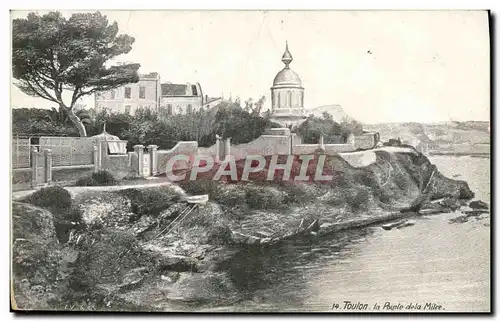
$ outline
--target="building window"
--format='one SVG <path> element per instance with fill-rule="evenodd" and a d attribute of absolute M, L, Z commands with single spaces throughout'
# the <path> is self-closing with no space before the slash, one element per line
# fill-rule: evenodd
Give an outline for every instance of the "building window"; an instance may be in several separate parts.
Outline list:
<path fill-rule="evenodd" d="M 125 98 L 126 98 L 130 99 L 131 97 L 131 88 L 129 87 L 125 87 Z"/>
<path fill-rule="evenodd" d="M 280 96 L 281 98 L 280 92 L 278 92 L 277 95 L 277 108 L 280 108 L 281 101 Z"/>
<path fill-rule="evenodd" d="M 292 95 L 291 91 L 288 91 L 287 94 L 287 106 L 290 107 L 292 106 Z"/>
<path fill-rule="evenodd" d="M 111 95 L 111 99 L 115 99 L 115 91 L 113 90 L 112 89 L 110 93 Z"/>
<path fill-rule="evenodd" d="M 145 98 L 146 94 L 145 96 L 146 88 L 143 86 L 142 85 L 139 89 L 139 98 L 141 99 L 145 99 Z"/>
<path fill-rule="evenodd" d="M 129 105 L 125 105 L 125 114 L 130 114 L 131 106 Z"/>
<path fill-rule="evenodd" d="M 172 105 L 173 104 L 167 104 L 167 115 L 171 115 L 173 114 Z"/>
<path fill-rule="evenodd" d="M 305 106 L 304 105 L 304 92 L 301 92 L 301 107 Z"/>
<path fill-rule="evenodd" d="M 192 85 L 192 92 L 193 96 L 198 96 L 197 87 L 194 85 Z"/>
<path fill-rule="evenodd" d="M 188 114 L 192 113 L 192 106 L 193 105 L 189 104 L 187 106 L 187 112 Z"/>

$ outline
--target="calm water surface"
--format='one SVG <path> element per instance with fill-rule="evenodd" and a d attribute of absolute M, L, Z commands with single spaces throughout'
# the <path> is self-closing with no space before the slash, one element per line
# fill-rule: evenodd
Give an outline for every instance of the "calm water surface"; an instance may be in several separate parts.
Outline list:
<path fill-rule="evenodd" d="M 375 302 L 383 308 L 386 301 L 394 305 L 421 304 L 423 309 L 425 303 L 434 303 L 443 307 L 445 311 L 490 311 L 490 214 L 478 218 L 472 217 L 466 223 L 453 224 L 448 221 L 463 214 L 457 213 L 418 217 L 414 226 L 386 231 L 377 226 L 342 233 L 326 238 L 288 244 L 265 253 L 252 254 L 248 252 L 241 254 L 232 261 L 232 279 L 246 299 L 231 307 L 213 308 L 219 311 L 342 311 L 345 301 L 368 304 L 368 311 L 372 311 Z M 490 202 L 490 158 L 455 157 L 440 156 L 430 158 L 444 175 L 467 181 L 477 198 Z M 339 303 L 339 309 L 331 309 L 335 303 Z"/>

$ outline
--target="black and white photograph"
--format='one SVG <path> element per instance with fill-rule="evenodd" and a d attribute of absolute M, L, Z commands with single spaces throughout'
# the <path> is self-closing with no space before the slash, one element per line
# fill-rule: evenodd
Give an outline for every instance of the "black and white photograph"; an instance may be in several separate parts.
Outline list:
<path fill-rule="evenodd" d="M 485 10 L 115 10 L 87 10 L 10 10 L 10 120 L 4 119 L 3 127 L 9 127 L 10 197 L 10 312 L 103 312 L 332 313 L 396 313 L 492 313 L 491 136 L 491 12 Z"/>

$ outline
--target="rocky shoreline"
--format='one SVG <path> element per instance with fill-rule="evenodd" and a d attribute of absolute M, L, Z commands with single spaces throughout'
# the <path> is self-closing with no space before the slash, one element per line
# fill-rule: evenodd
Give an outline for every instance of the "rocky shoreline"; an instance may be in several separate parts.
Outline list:
<path fill-rule="evenodd" d="M 206 305 L 228 305 L 242 299 L 227 273 L 234 254 L 250 247 L 273 247 L 293 239 L 330 235 L 343 230 L 352 229 L 418 216 L 454 211 L 488 211 L 488 205 L 480 202 L 470 202 L 474 195 L 465 182 L 446 178 L 422 154 L 394 153 L 379 153 L 377 163 L 364 168 L 354 169 L 334 157 L 330 164 L 345 177 L 334 184 L 343 185 L 343 190 L 315 184 L 307 186 L 277 186 L 250 184 L 222 184 L 207 193 L 212 193 L 209 203 L 195 210 L 167 235 L 165 231 L 188 207 L 183 190 L 176 186 L 146 187 L 113 191 L 82 191 L 71 200 L 77 206 L 87 227 L 82 230 L 72 229 L 68 240 L 63 243 L 57 241 L 51 211 L 28 204 L 28 199 L 13 204 L 14 233 L 13 237 L 14 263 L 14 291 L 18 309 L 62 309 L 51 302 L 38 297 L 42 296 L 64 304 L 63 309 L 78 310 L 145 310 L 176 311 L 195 310 Z M 55 252 L 52 257 L 35 256 L 34 252 L 46 254 L 49 248 Z M 33 222 L 28 227 L 16 224 L 16 220 Z M 301 203 L 287 201 L 302 196 Z M 34 263 L 28 263 L 33 256 L 40 259 Z M 40 278 L 41 271 L 52 277 Z M 75 290 L 80 290 L 78 295 L 67 295 Z M 251 196 L 256 196 L 257 205 L 252 202 Z M 358 204 L 347 202 L 356 198 Z M 21 219 L 26 213 L 31 213 L 28 217 Z M 359 197 L 359 191 L 367 192 Z"/>

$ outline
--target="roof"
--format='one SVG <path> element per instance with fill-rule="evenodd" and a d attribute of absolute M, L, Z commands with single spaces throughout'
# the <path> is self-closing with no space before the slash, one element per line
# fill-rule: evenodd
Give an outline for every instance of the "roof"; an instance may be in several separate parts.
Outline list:
<path fill-rule="evenodd" d="M 284 85 L 289 85 L 302 87 L 302 83 L 300 78 L 297 73 L 294 72 L 294 71 L 287 67 L 286 67 L 280 71 L 276 76 L 273 82 L 273 86 Z"/>
<path fill-rule="evenodd" d="M 103 131 L 103 132 L 97 135 L 92 136 L 91 138 L 96 139 L 97 139 L 100 141 L 116 141 L 120 140 L 119 137 L 113 135 L 108 133 L 105 131 Z"/>
<path fill-rule="evenodd" d="M 140 74 L 139 77 L 141 79 L 159 79 L 159 74 L 155 72 L 150 72 L 152 73 L 144 74 Z"/>
<path fill-rule="evenodd" d="M 288 66 L 293 60 L 293 58 L 288 48 L 288 44 L 286 41 L 286 46 L 285 51 L 282 57 L 282 61 L 288 68 Z"/>
<path fill-rule="evenodd" d="M 223 98 L 219 97 L 217 97 L 213 98 L 211 97 L 207 99 L 205 103 L 204 101 L 204 104 L 208 104 Z"/>
<path fill-rule="evenodd" d="M 288 44 L 286 43 L 285 51 L 282 57 L 282 61 L 285 65 L 285 68 L 280 71 L 275 77 L 273 82 L 273 86 L 282 86 L 287 87 L 285 86 L 296 87 L 302 87 L 302 83 L 300 78 L 297 73 L 290 69 L 289 64 L 294 60 L 288 48 Z"/>
<path fill-rule="evenodd" d="M 179 84 L 163 83 L 165 84 L 161 84 L 161 95 L 164 96 L 186 96 L 187 89 L 187 85 L 185 84 Z"/>

